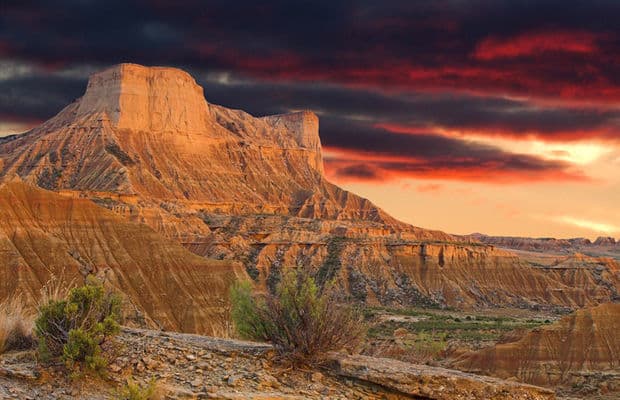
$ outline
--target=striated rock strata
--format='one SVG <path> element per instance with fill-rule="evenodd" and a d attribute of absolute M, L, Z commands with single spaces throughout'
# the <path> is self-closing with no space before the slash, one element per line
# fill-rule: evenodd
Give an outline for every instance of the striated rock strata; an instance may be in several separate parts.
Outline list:
<path fill-rule="evenodd" d="M 79 284 L 87 274 L 94 274 L 120 292 L 125 300 L 125 312 L 130 321 L 140 325 L 170 329 L 214 334 L 220 332 L 227 317 L 228 287 L 237 277 L 245 274 L 240 266 L 230 261 L 209 260 L 195 255 L 179 245 L 163 237 L 145 225 L 131 222 L 87 200 L 57 194 L 19 182 L 13 181 L 0 185 L 0 300 L 21 295 L 28 304 L 34 305 L 46 285 Z"/>

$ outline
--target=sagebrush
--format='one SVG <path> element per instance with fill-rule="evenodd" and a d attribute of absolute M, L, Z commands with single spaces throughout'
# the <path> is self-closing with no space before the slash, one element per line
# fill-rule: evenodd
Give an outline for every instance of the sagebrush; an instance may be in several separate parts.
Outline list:
<path fill-rule="evenodd" d="M 250 282 L 237 283 L 231 290 L 232 316 L 237 330 L 242 337 L 255 340 L 270 341 L 282 359 L 297 364 L 320 364 L 324 362 L 328 352 L 355 348 L 366 332 L 362 314 L 358 309 L 344 302 L 334 284 L 328 284 L 320 290 L 312 276 L 304 269 L 293 269 L 284 275 L 276 287 L 274 293 L 262 294 L 253 294 Z"/>
<path fill-rule="evenodd" d="M 119 296 L 105 289 L 102 284 L 95 279 L 89 277 L 84 285 L 70 290 L 65 298 L 59 299 L 52 298 L 46 303 L 39 305 L 37 318 L 35 322 L 35 330 L 38 341 L 40 358 L 44 361 L 60 359 L 69 367 L 73 367 L 79 363 L 92 370 L 102 371 L 106 364 L 101 345 L 120 331 L 120 310 L 121 304 Z"/>

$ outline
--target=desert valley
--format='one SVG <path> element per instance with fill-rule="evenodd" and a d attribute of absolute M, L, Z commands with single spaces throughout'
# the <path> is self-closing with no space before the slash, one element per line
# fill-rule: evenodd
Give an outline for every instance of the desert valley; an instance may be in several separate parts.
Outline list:
<path fill-rule="evenodd" d="M 175 68 L 144 66 L 124 63 L 92 74 L 83 95 L 43 124 L 23 133 L 0 138 L 0 302 L 19 298 L 27 310 L 40 308 L 42 294 L 52 285 L 66 289 L 82 285 L 93 277 L 120 296 L 122 326 L 103 378 L 70 378 L 61 365 L 44 366 L 33 347 L 0 354 L 0 397 L 20 399 L 119 398 L 119 389 L 129 377 L 139 386 L 155 381 L 162 398 L 281 399 L 312 398 L 544 399 L 563 398 L 613 399 L 620 397 L 620 242 L 612 238 L 562 240 L 451 234 L 405 224 L 367 200 L 330 182 L 325 176 L 319 116 L 309 111 L 259 117 L 208 102 L 210 88 L 201 88 L 190 74 Z M 230 290 L 239 282 L 249 282 L 254 293 L 274 293 L 292 269 L 306 271 L 320 288 L 333 284 L 343 300 L 361 310 L 367 331 L 355 352 L 330 354 L 322 366 L 290 369 L 279 364 L 270 344 L 241 341 L 232 318 Z"/>

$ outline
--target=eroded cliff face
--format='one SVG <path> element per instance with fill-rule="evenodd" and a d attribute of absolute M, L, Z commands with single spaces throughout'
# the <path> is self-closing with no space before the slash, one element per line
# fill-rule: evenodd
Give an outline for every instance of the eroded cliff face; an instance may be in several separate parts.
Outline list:
<path fill-rule="evenodd" d="M 184 208 L 220 210 L 227 212 L 298 214 L 309 217 L 373 219 L 398 224 L 369 202 L 332 186 L 324 180 L 317 118 L 315 114 L 304 112 L 260 118 L 255 118 L 244 112 L 206 104 L 202 90 L 187 73 L 172 68 L 150 68 L 129 64 L 123 64 L 91 76 L 85 95 L 42 126 L 16 138 L 1 147 L 0 155 L 3 159 L 2 176 L 9 176 L 14 174 L 48 189 L 114 193 L 144 201 L 180 203 Z"/>
<path fill-rule="evenodd" d="M 584 375 L 595 372 L 610 372 L 618 378 L 618 367 L 620 360 L 620 304 L 604 304 L 591 308 L 581 309 L 552 325 L 533 330 L 514 342 L 500 344 L 475 352 L 467 353 L 454 363 L 457 368 L 468 371 L 492 375 L 505 378 L 515 377 L 520 381 L 543 385 L 572 384 L 583 383 Z"/>
<path fill-rule="evenodd" d="M 558 280 L 544 270 L 528 265 L 509 253 L 445 233 L 418 228 L 399 222 L 367 200 L 333 185 L 324 178 L 317 116 L 307 111 L 257 118 L 244 112 L 206 103 L 201 89 L 187 73 L 175 69 L 122 64 L 91 76 L 85 95 L 38 128 L 0 142 L 0 180 L 16 176 L 33 184 L 68 195 L 89 198 L 132 222 L 144 223 L 202 256 L 243 262 L 248 273 L 263 287 L 274 284 L 284 268 L 299 264 L 314 268 L 321 280 L 337 277 L 340 285 L 360 300 L 379 303 L 414 304 L 427 303 L 463 307 L 503 305 L 534 307 L 545 305 L 572 307 L 594 304 L 607 296 L 607 288 L 592 295 L 574 283 Z"/>
<path fill-rule="evenodd" d="M 177 244 L 161 236 L 145 225 L 130 222 L 88 200 L 52 193 L 15 180 L 0 186 L 0 300 L 20 296 L 31 306 L 35 305 L 44 287 L 52 288 L 78 284 L 89 274 L 95 275 L 122 294 L 125 302 L 125 313 L 131 323 L 158 328 L 213 334 L 220 332 L 220 324 L 227 319 L 228 288 L 237 278 L 246 275 L 240 265 L 227 261 L 209 260 L 193 254 Z"/>
<path fill-rule="evenodd" d="M 460 308 L 474 308 L 504 306 L 527 308 L 575 308 L 617 300 L 619 278 L 616 264 L 602 265 L 594 261 L 590 265 L 586 261 L 557 265 L 553 268 L 536 267 L 522 260 L 512 253 L 479 243 L 459 243 L 436 240 L 431 237 L 418 239 L 423 232 L 411 236 L 407 231 L 393 234 L 384 225 L 344 221 L 327 221 L 268 215 L 252 217 L 199 214 L 212 231 L 212 239 L 209 243 L 191 242 L 184 243 L 192 252 L 221 259 L 237 259 L 244 263 L 249 274 L 261 287 L 271 287 L 277 282 L 284 268 L 297 265 L 311 266 L 321 281 L 337 278 L 338 284 L 356 299 L 372 304 L 446 306 Z"/>

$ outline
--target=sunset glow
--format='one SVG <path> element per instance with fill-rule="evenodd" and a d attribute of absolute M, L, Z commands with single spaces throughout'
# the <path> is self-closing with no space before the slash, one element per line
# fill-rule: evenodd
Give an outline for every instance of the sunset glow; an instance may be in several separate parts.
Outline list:
<path fill-rule="evenodd" d="M 72 13 L 56 12 L 58 5 L 3 7 L 0 19 L 0 137 L 24 131 L 53 116 L 83 92 L 89 73 L 124 60 L 148 65 L 163 64 L 187 69 L 205 89 L 206 101 L 263 115 L 308 109 L 318 113 L 327 178 L 370 199 L 401 220 L 423 227 L 464 234 L 479 231 L 489 234 L 570 237 L 579 236 L 620 235 L 620 46 L 617 18 L 620 8 L 617 2 L 605 1 L 573 8 L 551 1 L 521 3 L 508 1 L 456 2 L 312 2 L 294 8 L 279 2 L 269 4 L 217 2 L 201 12 L 186 12 L 203 8 L 200 2 L 128 2 L 113 0 L 102 5 L 72 4 Z M 105 24 L 92 17 L 103 13 L 117 16 L 118 24 Z"/>

